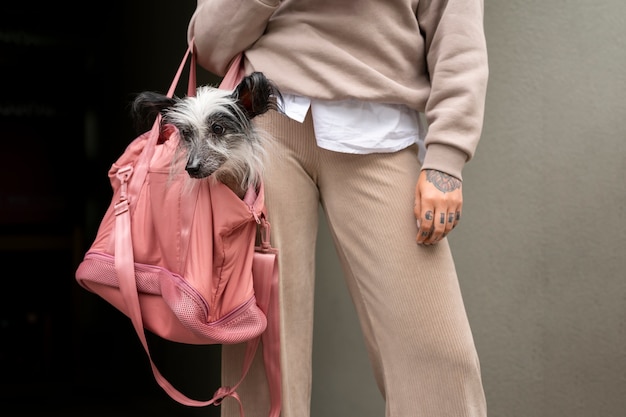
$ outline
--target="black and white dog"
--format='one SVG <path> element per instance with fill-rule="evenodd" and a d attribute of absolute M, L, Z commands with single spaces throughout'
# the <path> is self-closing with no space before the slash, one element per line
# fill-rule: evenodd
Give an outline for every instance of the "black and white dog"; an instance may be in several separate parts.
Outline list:
<path fill-rule="evenodd" d="M 278 110 L 277 99 L 281 96 L 274 85 L 259 71 L 245 77 L 233 91 L 225 90 L 209 86 L 202 86 L 197 89 L 196 96 L 178 97 L 171 98 L 155 92 L 141 92 L 134 100 L 131 111 L 138 129 L 151 126 L 158 114 L 162 115 L 162 122 L 175 126 L 180 134 L 180 149 L 186 157 L 185 169 L 190 177 L 199 179 L 212 176 L 229 187 L 241 198 L 250 186 L 256 187 L 261 176 L 268 137 L 254 126 L 251 119 L 272 109 Z"/>

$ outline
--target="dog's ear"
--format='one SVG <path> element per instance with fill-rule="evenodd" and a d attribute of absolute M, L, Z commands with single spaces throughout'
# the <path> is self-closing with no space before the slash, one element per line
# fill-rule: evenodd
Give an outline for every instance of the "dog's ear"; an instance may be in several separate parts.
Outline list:
<path fill-rule="evenodd" d="M 164 110 L 172 106 L 176 100 L 160 93 L 147 91 L 138 94 L 135 98 L 132 104 L 131 113 L 134 122 L 135 128 L 138 133 L 143 133 L 151 128 L 158 114 L 159 114 Z"/>
<path fill-rule="evenodd" d="M 276 98 L 281 96 L 276 87 L 260 72 L 255 72 L 243 78 L 243 79 L 233 92 L 232 96 L 237 102 L 239 106 L 243 109 L 250 119 L 266 112 L 271 109 L 278 110 Z"/>

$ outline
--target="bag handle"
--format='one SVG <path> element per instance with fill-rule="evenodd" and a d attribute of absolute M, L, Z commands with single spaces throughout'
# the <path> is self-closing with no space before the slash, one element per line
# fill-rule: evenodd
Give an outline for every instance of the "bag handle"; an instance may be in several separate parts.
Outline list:
<path fill-rule="evenodd" d="M 144 181 L 148 171 L 150 162 L 154 153 L 160 134 L 161 115 L 158 115 L 149 134 L 145 148 L 140 156 L 137 160 L 133 169 L 132 179 L 128 182 L 129 195 L 133 196 L 137 195 Z M 197 59 L 194 50 L 194 38 L 192 38 L 171 83 L 167 93 L 167 97 L 173 97 L 187 63 L 191 56 L 191 62 L 189 68 L 189 72 L 187 92 L 187 96 L 195 96 L 197 87 L 196 78 Z M 232 90 L 239 84 L 245 75 L 245 71 L 242 64 L 243 53 L 238 53 L 231 63 L 227 72 L 223 78 L 219 86 L 220 89 Z M 131 200 L 130 209 L 132 213 L 135 208 Z"/>
<path fill-rule="evenodd" d="M 166 95 L 171 98 L 173 97 L 176 88 L 182 75 L 183 71 L 190 56 L 191 56 L 191 63 L 189 68 L 188 85 L 187 96 L 195 96 L 196 88 L 196 72 L 197 60 L 196 56 L 193 52 L 193 38 L 188 46 L 186 51 L 170 86 Z"/>
<path fill-rule="evenodd" d="M 161 115 L 158 114 L 149 133 L 146 144 L 133 167 L 130 167 L 132 175 L 128 182 L 128 194 L 131 196 L 137 196 L 144 182 L 160 135 Z M 171 84 L 167 92 L 167 97 L 173 97 L 176 88 L 182 75 L 185 66 L 191 54 L 192 60 L 190 67 L 188 85 L 188 94 L 195 96 L 196 86 L 196 73 L 195 69 L 196 63 L 196 59 L 193 53 L 193 39 L 188 46 Z M 134 201 L 129 201 L 129 210 L 134 213 Z"/>
<path fill-rule="evenodd" d="M 230 90 L 234 90 L 237 85 L 241 82 L 245 75 L 245 70 L 243 64 L 243 53 L 240 53 L 235 56 L 230 64 L 229 68 L 227 72 L 223 78 L 219 86 L 220 89 Z"/>

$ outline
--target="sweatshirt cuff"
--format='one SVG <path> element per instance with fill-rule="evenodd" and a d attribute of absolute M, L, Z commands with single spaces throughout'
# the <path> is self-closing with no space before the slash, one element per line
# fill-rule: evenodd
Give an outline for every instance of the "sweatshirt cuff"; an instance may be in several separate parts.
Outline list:
<path fill-rule="evenodd" d="M 426 151 L 424 161 L 422 165 L 422 170 L 432 169 L 444 172 L 457 178 L 462 181 L 462 171 L 468 159 L 468 155 L 464 152 L 456 148 L 450 146 L 439 144 L 429 144 Z"/>

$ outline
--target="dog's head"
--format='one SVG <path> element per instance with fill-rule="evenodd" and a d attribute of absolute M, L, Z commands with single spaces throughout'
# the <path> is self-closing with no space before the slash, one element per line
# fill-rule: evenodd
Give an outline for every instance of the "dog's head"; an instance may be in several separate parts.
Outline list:
<path fill-rule="evenodd" d="M 224 90 L 208 86 L 199 87 L 195 96 L 180 98 L 170 98 L 157 93 L 145 92 L 138 95 L 133 104 L 133 114 L 136 120 L 153 121 L 159 112 L 163 117 L 162 122 L 176 126 L 180 134 L 180 143 L 187 159 L 185 169 L 192 178 L 204 178 L 213 174 L 216 179 L 226 183 L 236 182 L 244 189 L 257 183 L 260 174 L 264 152 L 264 136 L 257 130 L 252 122 L 253 118 L 272 109 L 277 109 L 277 99 L 279 93 L 272 83 L 259 71 L 245 77 L 233 91 Z"/>

